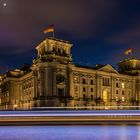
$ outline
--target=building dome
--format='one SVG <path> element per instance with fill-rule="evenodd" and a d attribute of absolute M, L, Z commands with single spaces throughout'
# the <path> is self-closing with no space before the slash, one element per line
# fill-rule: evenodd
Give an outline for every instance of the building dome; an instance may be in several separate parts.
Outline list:
<path fill-rule="evenodd" d="M 126 59 L 125 59 L 119 62 L 118 64 L 119 72 L 123 74 L 134 75 L 139 75 L 140 73 L 140 59 L 132 58 L 128 58 Z"/>

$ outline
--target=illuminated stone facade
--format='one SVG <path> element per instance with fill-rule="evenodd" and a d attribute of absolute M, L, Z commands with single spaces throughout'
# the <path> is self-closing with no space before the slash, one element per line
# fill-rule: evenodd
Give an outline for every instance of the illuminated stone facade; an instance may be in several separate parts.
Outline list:
<path fill-rule="evenodd" d="M 36 47 L 37 51 L 37 58 L 33 60 L 31 67 L 25 65 L 23 68 L 10 71 L 5 74 L 0 76 L 0 110 L 17 109 L 25 109 L 29 110 L 38 107 L 72 107 L 76 108 L 81 107 L 87 107 L 90 109 L 94 109 L 95 106 L 104 106 L 100 109 L 110 108 L 107 106 L 118 106 L 112 109 L 124 109 L 126 108 L 121 106 L 139 105 L 140 95 L 140 60 L 132 58 L 121 61 L 118 65 L 119 67 L 119 72 L 114 69 L 111 65 L 97 65 L 94 67 L 90 67 L 78 65 L 74 64 L 71 52 L 72 45 L 70 42 L 57 39 L 53 38 L 48 38 L 45 40 Z"/>

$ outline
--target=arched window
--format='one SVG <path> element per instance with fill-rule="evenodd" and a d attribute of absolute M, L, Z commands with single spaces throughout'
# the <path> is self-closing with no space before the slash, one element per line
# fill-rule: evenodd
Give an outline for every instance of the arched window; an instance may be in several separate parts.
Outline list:
<path fill-rule="evenodd" d="M 106 90 L 104 90 L 103 93 L 103 100 L 104 102 L 108 102 L 108 94 Z"/>

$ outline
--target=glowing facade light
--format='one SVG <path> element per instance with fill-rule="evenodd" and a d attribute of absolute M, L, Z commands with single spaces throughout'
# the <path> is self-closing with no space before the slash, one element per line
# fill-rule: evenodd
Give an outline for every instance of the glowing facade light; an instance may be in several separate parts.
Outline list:
<path fill-rule="evenodd" d="M 125 88 L 125 84 L 123 83 L 121 83 L 122 88 L 124 89 Z"/>
<path fill-rule="evenodd" d="M 14 107 L 17 107 L 17 104 L 15 104 Z"/>
<path fill-rule="evenodd" d="M 122 97 L 122 101 L 124 102 L 125 101 L 125 97 Z"/>

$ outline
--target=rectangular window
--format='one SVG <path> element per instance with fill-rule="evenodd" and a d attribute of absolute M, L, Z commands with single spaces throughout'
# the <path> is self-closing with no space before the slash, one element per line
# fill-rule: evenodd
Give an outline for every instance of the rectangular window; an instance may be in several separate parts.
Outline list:
<path fill-rule="evenodd" d="M 91 92 L 93 92 L 93 88 L 91 88 Z"/>
<path fill-rule="evenodd" d="M 58 89 L 58 97 L 61 97 L 59 98 L 64 97 L 64 89 L 63 88 L 61 89 L 62 88 Z"/>
<path fill-rule="evenodd" d="M 83 100 L 87 99 L 86 98 L 85 94 L 83 94 Z"/>
<path fill-rule="evenodd" d="M 93 100 L 93 95 L 91 95 L 91 100 Z"/>
<path fill-rule="evenodd" d="M 125 98 L 123 96 L 122 99 L 123 103 L 125 100 Z"/>
<path fill-rule="evenodd" d="M 120 84 L 116 83 L 116 87 L 119 87 L 119 85 Z"/>
<path fill-rule="evenodd" d="M 86 84 L 86 79 L 83 79 L 82 84 Z"/>
<path fill-rule="evenodd" d="M 84 86 L 83 88 L 83 92 L 86 92 L 86 88 Z"/>
<path fill-rule="evenodd" d="M 125 84 L 123 83 L 121 83 L 123 89 L 124 87 L 125 89 Z"/>
<path fill-rule="evenodd" d="M 116 90 L 116 94 L 118 94 L 118 90 Z"/>
<path fill-rule="evenodd" d="M 65 79 L 63 75 L 58 74 L 56 77 L 56 82 L 57 84 L 65 81 Z"/>
<path fill-rule="evenodd" d="M 123 96 L 125 94 L 123 90 L 122 93 Z"/>
<path fill-rule="evenodd" d="M 93 85 L 93 80 L 92 81 L 91 79 L 90 84 Z"/>
<path fill-rule="evenodd" d="M 109 86 L 110 85 L 110 81 L 109 78 L 103 78 L 103 86 Z"/>

